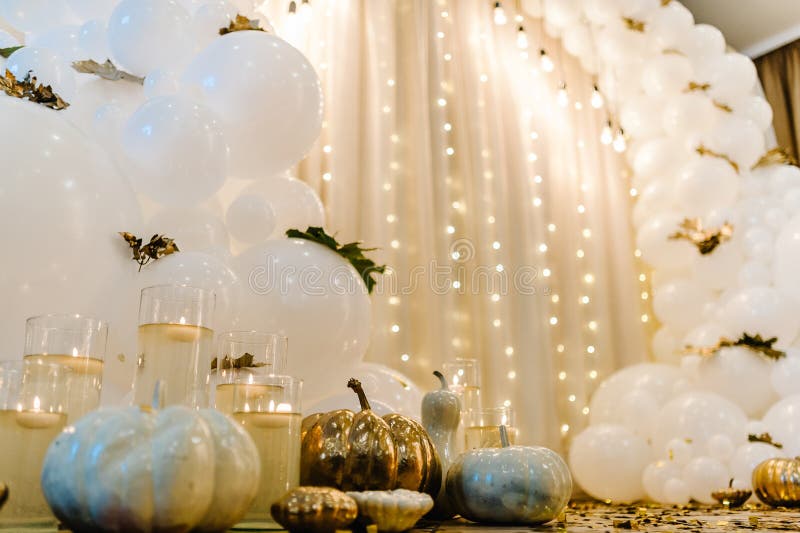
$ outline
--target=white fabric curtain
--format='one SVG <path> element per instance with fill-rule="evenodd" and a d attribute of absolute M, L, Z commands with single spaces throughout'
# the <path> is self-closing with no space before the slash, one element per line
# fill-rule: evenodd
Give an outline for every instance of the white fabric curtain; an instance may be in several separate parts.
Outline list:
<path fill-rule="evenodd" d="M 327 209 L 327 227 L 341 241 L 361 240 L 380 249 L 372 255 L 392 268 L 373 297 L 373 336 L 367 359 L 398 368 L 426 390 L 434 387 L 431 371 L 454 357 L 475 357 L 481 361 L 483 406 L 507 404 L 515 408 L 521 441 L 561 448 L 587 421 L 589 397 L 596 385 L 618 367 L 647 359 L 647 278 L 635 256 L 629 220 L 632 198 L 623 157 L 599 141 L 607 110 L 589 105 L 594 80 L 543 31 L 539 19 L 515 19 L 514 3 L 504 2 L 508 24 L 493 23 L 493 2 L 482 0 L 314 0 L 290 16 L 286 0 L 270 0 L 265 7 L 278 33 L 300 47 L 314 63 L 324 83 L 326 118 L 319 144 L 299 168 L 299 176 L 317 189 Z M 539 48 L 545 49 L 556 65 L 550 74 L 541 69 Z M 526 53 L 519 49 L 516 41 L 520 24 L 530 44 Z M 560 106 L 558 88 L 565 83 L 568 101 Z"/>

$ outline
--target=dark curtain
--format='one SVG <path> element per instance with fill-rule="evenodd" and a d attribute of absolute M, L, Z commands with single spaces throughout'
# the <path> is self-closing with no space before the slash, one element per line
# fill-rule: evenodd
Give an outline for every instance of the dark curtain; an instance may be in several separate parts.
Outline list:
<path fill-rule="evenodd" d="M 797 159 L 800 148 L 797 137 L 800 133 L 800 40 L 786 45 L 755 60 L 766 98 L 773 108 L 774 116 L 773 122 L 778 145 L 786 149 Z"/>

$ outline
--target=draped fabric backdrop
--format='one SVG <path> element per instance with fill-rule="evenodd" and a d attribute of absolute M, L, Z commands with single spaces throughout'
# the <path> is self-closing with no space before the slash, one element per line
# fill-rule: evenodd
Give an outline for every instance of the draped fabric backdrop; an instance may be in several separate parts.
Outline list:
<path fill-rule="evenodd" d="M 372 254 L 391 268 L 373 296 L 373 334 L 368 359 L 398 368 L 426 390 L 435 386 L 431 371 L 454 357 L 475 357 L 481 361 L 483 406 L 506 404 L 515 408 L 522 441 L 559 447 L 586 423 L 590 393 L 612 370 L 647 358 L 646 328 L 653 326 L 648 311 L 648 280 L 635 255 L 629 221 L 632 195 L 623 158 L 599 139 L 608 111 L 589 104 L 594 82 L 557 42 L 545 37 L 539 19 L 515 19 L 512 2 L 506 2 L 507 25 L 493 24 L 493 2 L 478 0 L 315 0 L 289 15 L 285 0 L 272 0 L 264 7 L 278 33 L 307 53 L 323 80 L 326 110 L 321 140 L 299 169 L 299 176 L 318 190 L 327 210 L 327 226 L 341 241 L 360 240 L 379 249 Z M 540 67 L 540 49 L 545 49 L 556 65 L 550 74 Z M 520 24 L 530 44 L 526 52 L 516 45 Z M 566 83 L 566 98 L 557 89 Z"/>
<path fill-rule="evenodd" d="M 755 60 L 765 95 L 773 110 L 773 124 L 778 145 L 786 149 L 796 158 L 800 153 L 800 95 L 797 90 L 800 85 L 800 41 L 795 41 Z"/>

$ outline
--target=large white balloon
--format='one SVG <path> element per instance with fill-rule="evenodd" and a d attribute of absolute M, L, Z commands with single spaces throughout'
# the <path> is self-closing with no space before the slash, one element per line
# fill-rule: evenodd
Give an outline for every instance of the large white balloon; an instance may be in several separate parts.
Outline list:
<path fill-rule="evenodd" d="M 744 348 L 734 347 L 722 349 L 712 357 L 703 359 L 698 368 L 698 380 L 704 388 L 721 395 L 739 406 L 749 417 L 756 418 L 761 416 L 777 399 L 770 382 L 773 364 L 764 357 Z"/>
<path fill-rule="evenodd" d="M 275 226 L 273 231 L 270 235 L 274 237 L 283 236 L 288 229 L 295 228 L 304 230 L 309 226 L 324 226 L 325 218 L 324 206 L 315 191 L 303 181 L 295 178 L 279 176 L 263 180 L 258 180 L 244 189 L 244 194 L 254 195 L 264 199 L 271 205 L 275 215 Z"/>
<path fill-rule="evenodd" d="M 156 233 L 165 235 L 174 239 L 181 251 L 199 251 L 222 257 L 228 254 L 229 239 L 227 230 L 223 222 L 207 208 L 196 206 L 198 207 L 175 208 L 165 208 L 158 211 L 150 218 L 146 225 L 148 236 Z"/>
<path fill-rule="evenodd" d="M 191 62 L 183 76 L 183 81 L 195 90 L 222 119 L 229 138 L 234 176 L 241 178 L 267 177 L 288 168 L 305 156 L 318 136 L 322 118 L 322 99 L 319 78 L 304 55 L 282 39 L 264 32 L 245 31 L 231 33 L 216 39 Z"/>
<path fill-rule="evenodd" d="M 697 157 L 687 163 L 679 173 L 675 190 L 676 200 L 682 211 L 694 217 L 701 216 L 713 210 L 730 206 L 735 202 L 738 192 L 738 175 L 730 164 L 718 158 L 704 157 Z"/>
<path fill-rule="evenodd" d="M 716 58 L 706 64 L 710 71 L 706 77 L 700 77 L 711 84 L 709 91 L 713 97 L 725 103 L 732 104 L 744 95 L 750 94 L 758 79 L 757 70 L 752 60 L 746 56 L 738 53 L 726 53 L 720 58 Z"/>
<path fill-rule="evenodd" d="M 44 32 L 35 34 L 28 42 L 31 47 L 48 49 L 58 53 L 61 58 L 68 63 L 82 58 L 82 51 L 80 41 L 81 27 L 71 24 L 54 27 Z"/>
<path fill-rule="evenodd" d="M 642 73 L 642 86 L 646 94 L 653 97 L 663 98 L 675 95 L 687 88 L 689 83 L 692 79 L 692 66 L 689 60 L 682 56 L 673 54 L 661 54 L 648 61 Z"/>
<path fill-rule="evenodd" d="M 705 450 L 708 441 L 712 436 L 722 434 L 730 438 L 735 445 L 745 442 L 747 417 L 737 405 L 714 393 L 694 391 L 681 394 L 667 403 L 661 410 L 655 419 L 652 443 L 654 450 L 665 450 L 668 442 L 674 439 L 690 439 L 695 450 Z"/>
<path fill-rule="evenodd" d="M 743 170 L 751 168 L 765 152 L 765 137 L 758 125 L 747 119 L 730 114 L 722 117 L 711 130 L 701 136 L 706 147 L 719 154 L 727 156 Z"/>
<path fill-rule="evenodd" d="M 636 435 L 622 426 L 602 424 L 590 426 L 575 437 L 570 448 L 569 457 L 569 464 L 576 481 L 586 492 L 597 499 L 614 501 L 619 503 L 637 501 L 645 495 L 642 479 L 643 472 L 650 459 L 650 448 L 644 438 Z"/>
<path fill-rule="evenodd" d="M 685 240 L 670 239 L 669 236 L 680 230 L 680 226 L 685 217 L 673 212 L 666 212 L 655 215 L 647 222 L 641 228 L 637 233 L 636 243 L 638 248 L 642 251 L 642 256 L 647 263 L 657 269 L 676 270 L 690 265 L 694 256 L 697 252 L 696 248 L 690 243 Z"/>
<path fill-rule="evenodd" d="M 76 81 L 74 72 L 66 58 L 54 50 L 46 48 L 39 48 L 32 46 L 26 46 L 9 55 L 5 66 L 16 78 L 21 80 L 30 72 L 37 78 L 37 82 L 52 86 L 52 89 L 68 103 L 72 103 L 76 92 Z"/>
<path fill-rule="evenodd" d="M 798 332 L 798 323 L 792 309 L 790 302 L 779 290 L 769 287 L 749 287 L 740 289 L 728 302 L 723 313 L 724 319 L 728 326 L 737 332 L 753 334 L 760 334 L 763 338 L 777 337 L 779 346 L 789 346 L 796 337 Z"/>
<path fill-rule="evenodd" d="M 2 17 L 16 29 L 22 32 L 29 32 L 40 31 L 63 22 L 68 12 L 66 2 L 47 0 L 5 0 L 0 3 L 0 17 Z"/>
<path fill-rule="evenodd" d="M 693 267 L 695 278 L 701 285 L 718 290 L 736 286 L 744 258 L 740 246 L 734 241 L 728 241 L 715 248 L 713 252 L 706 254 L 699 254 L 695 256 Z"/>
<path fill-rule="evenodd" d="M 24 321 L 29 316 L 46 313 L 80 313 L 106 318 L 116 306 L 127 305 L 117 297 L 120 288 L 115 284 L 121 273 L 137 267 L 130 259 L 130 250 L 117 233 L 141 226 L 139 208 L 131 188 L 102 152 L 92 145 L 88 139 L 56 112 L 21 100 L 3 97 L 0 101 L 0 113 L 9 124 L 25 125 L 26 131 L 35 132 L 36 142 L 12 128 L 4 128 L 0 134 L 0 156 L 5 168 L 0 186 L 0 237 L 9 252 L 0 276 L 0 292 L 9 303 L 0 315 L 0 342 L 3 358 L 17 358 L 22 352 Z"/>
<path fill-rule="evenodd" d="M 190 14 L 177 0 L 122 0 L 111 14 L 108 25 L 108 40 L 111 51 L 119 64 L 135 74 L 142 76 L 157 68 L 170 66 L 174 68 L 184 62 L 191 50 L 188 28 L 190 21 Z"/>
<path fill-rule="evenodd" d="M 243 193 L 234 200 L 228 208 L 226 212 L 225 222 L 228 230 L 233 238 L 250 245 L 266 241 L 274 231 L 276 220 L 275 210 L 270 202 L 259 195 Z"/>
<path fill-rule="evenodd" d="M 655 287 L 653 291 L 653 308 L 658 319 L 662 322 L 681 329 L 687 330 L 702 320 L 703 305 L 713 298 L 710 291 L 692 279 L 676 279 Z"/>
<path fill-rule="evenodd" d="M 644 142 L 636 154 L 632 164 L 636 175 L 648 181 L 655 178 L 664 177 L 671 178 L 673 173 L 677 171 L 685 154 L 683 145 L 672 138 L 659 137 Z"/>
<path fill-rule="evenodd" d="M 122 146 L 135 187 L 154 200 L 165 205 L 192 205 L 209 197 L 221 187 L 226 177 L 228 165 L 228 146 L 217 117 L 207 107 L 180 96 L 165 96 L 148 101 L 137 110 L 124 126 L 122 134 Z"/>
<path fill-rule="evenodd" d="M 662 325 L 654 334 L 652 340 L 652 349 L 657 362 L 674 365 L 678 362 L 683 346 L 679 333 L 668 325 Z"/>
<path fill-rule="evenodd" d="M 694 22 L 694 18 L 691 12 L 684 5 L 679 2 L 671 2 L 656 11 L 651 18 L 647 27 L 647 34 L 648 38 L 653 44 L 653 48 L 658 51 L 677 48 L 684 38 L 692 29 Z"/>
<path fill-rule="evenodd" d="M 783 456 L 795 456 L 800 454 L 800 395 L 795 394 L 784 398 L 771 407 L 764 416 L 763 421 L 767 430 L 775 441 L 783 445 Z"/>
<path fill-rule="evenodd" d="M 672 96 L 666 103 L 663 111 L 662 120 L 664 131 L 670 135 L 679 136 L 688 135 L 708 130 L 713 126 L 720 116 L 711 99 L 704 94 L 691 92 Z"/>
<path fill-rule="evenodd" d="M 419 421 L 421 417 L 420 413 L 423 391 L 405 375 L 390 367 L 375 363 L 367 362 L 358 364 L 349 373 L 347 377 L 354 377 L 360 380 L 371 406 L 380 415 L 396 413 L 411 417 Z M 349 389 L 345 390 L 346 379 L 334 384 L 334 390 L 341 391 L 318 401 L 305 410 L 308 413 L 324 412 L 339 409 L 349 409 L 356 412 L 361 409 L 356 395 Z M 307 399 L 310 394 L 306 393 Z M 377 410 L 374 404 L 378 406 Z"/>
<path fill-rule="evenodd" d="M 324 246 L 303 239 L 277 239 L 255 246 L 235 259 L 235 272 L 245 287 L 239 316 L 241 329 L 252 329 L 281 333 L 289 338 L 288 372 L 304 379 L 308 390 L 331 391 L 330 377 L 349 372 L 362 358 L 369 340 L 371 315 L 369 298 L 362 279 L 352 266 L 336 253 Z"/>
<path fill-rule="evenodd" d="M 691 460 L 683 469 L 682 478 L 689 488 L 690 497 L 699 502 L 708 504 L 716 502 L 711 495 L 712 492 L 727 487 L 729 480 L 729 473 L 727 468 L 723 462 L 714 458 L 701 456 Z"/>

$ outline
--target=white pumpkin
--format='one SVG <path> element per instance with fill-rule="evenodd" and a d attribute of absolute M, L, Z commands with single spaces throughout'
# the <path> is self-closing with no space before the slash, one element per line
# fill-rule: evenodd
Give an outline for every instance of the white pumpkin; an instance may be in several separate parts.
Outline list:
<path fill-rule="evenodd" d="M 210 532 L 225 531 L 243 518 L 258 490 L 260 467 L 258 452 L 251 438 L 244 429 L 222 413 L 212 410 L 193 410 L 185 407 L 173 406 L 162 410 L 134 407 L 101 410 L 90 413 L 65 430 L 50 446 L 45 458 L 41 481 L 44 495 L 55 515 L 72 530 L 109 533 Z"/>

